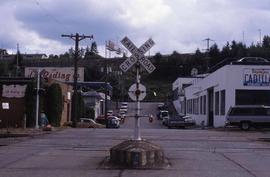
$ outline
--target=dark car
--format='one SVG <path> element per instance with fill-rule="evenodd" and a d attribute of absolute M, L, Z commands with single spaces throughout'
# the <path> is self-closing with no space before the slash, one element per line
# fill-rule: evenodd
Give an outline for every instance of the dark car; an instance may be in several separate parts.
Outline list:
<path fill-rule="evenodd" d="M 120 127 L 120 123 L 121 119 L 115 116 L 109 116 L 107 117 L 108 121 L 106 127 L 109 128 L 119 128 Z"/>
<path fill-rule="evenodd" d="M 194 126 L 195 124 L 195 120 L 190 117 L 191 116 L 181 115 L 174 115 L 176 116 L 171 116 L 169 119 L 167 124 L 168 128 L 174 128 L 172 127 L 179 128 L 184 128 L 190 126 Z"/>

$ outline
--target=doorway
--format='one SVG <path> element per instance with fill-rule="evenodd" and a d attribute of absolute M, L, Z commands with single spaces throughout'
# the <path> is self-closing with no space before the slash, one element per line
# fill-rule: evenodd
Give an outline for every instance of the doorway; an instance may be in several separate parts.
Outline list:
<path fill-rule="evenodd" d="M 214 108 L 213 110 L 214 106 L 214 101 L 213 92 L 213 88 L 209 88 L 211 89 L 208 89 L 208 125 L 209 127 L 213 127 L 214 125 Z"/>

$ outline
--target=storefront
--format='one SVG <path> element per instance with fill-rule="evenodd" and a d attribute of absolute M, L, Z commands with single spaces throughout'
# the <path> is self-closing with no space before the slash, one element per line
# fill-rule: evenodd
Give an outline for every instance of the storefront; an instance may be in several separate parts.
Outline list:
<path fill-rule="evenodd" d="M 179 100 L 180 108 L 186 108 L 178 111 L 182 113 L 190 115 L 195 119 L 196 124 L 201 124 L 203 120 L 206 126 L 221 127 L 225 125 L 225 121 L 226 114 L 231 106 L 240 105 L 270 105 L 270 65 L 241 65 L 226 65 L 200 80 L 196 79 L 196 82 L 190 82 L 190 86 L 184 88 L 184 94 Z"/>

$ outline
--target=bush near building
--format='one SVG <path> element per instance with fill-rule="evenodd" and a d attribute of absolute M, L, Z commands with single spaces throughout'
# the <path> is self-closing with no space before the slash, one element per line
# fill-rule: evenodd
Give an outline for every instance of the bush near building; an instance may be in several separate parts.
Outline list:
<path fill-rule="evenodd" d="M 29 127 L 33 127 L 35 124 L 35 118 L 36 102 L 36 96 L 32 96 L 35 95 L 36 95 L 35 86 L 36 86 L 35 82 L 30 82 L 32 83 L 28 84 L 26 89 L 25 96 L 25 106 L 26 122 L 26 126 Z"/>
<path fill-rule="evenodd" d="M 63 101 L 61 88 L 59 84 L 53 83 L 55 84 L 50 85 L 47 90 L 46 93 L 46 98 L 45 103 L 46 101 L 45 107 L 45 111 L 49 121 L 49 123 L 53 125 L 54 126 L 60 126 L 61 117 L 63 109 Z"/>

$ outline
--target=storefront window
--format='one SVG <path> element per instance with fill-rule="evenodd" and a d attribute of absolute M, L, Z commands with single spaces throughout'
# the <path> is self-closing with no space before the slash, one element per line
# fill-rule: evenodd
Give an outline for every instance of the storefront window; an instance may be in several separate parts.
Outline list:
<path fill-rule="evenodd" d="M 206 95 L 204 95 L 203 98 L 203 113 L 205 116 L 206 112 Z"/>
<path fill-rule="evenodd" d="M 221 115 L 225 115 L 225 90 L 222 90 L 221 93 L 221 104 L 220 113 Z"/>
<path fill-rule="evenodd" d="M 236 105 L 270 105 L 270 90 L 236 90 L 236 95 L 235 99 Z"/>

